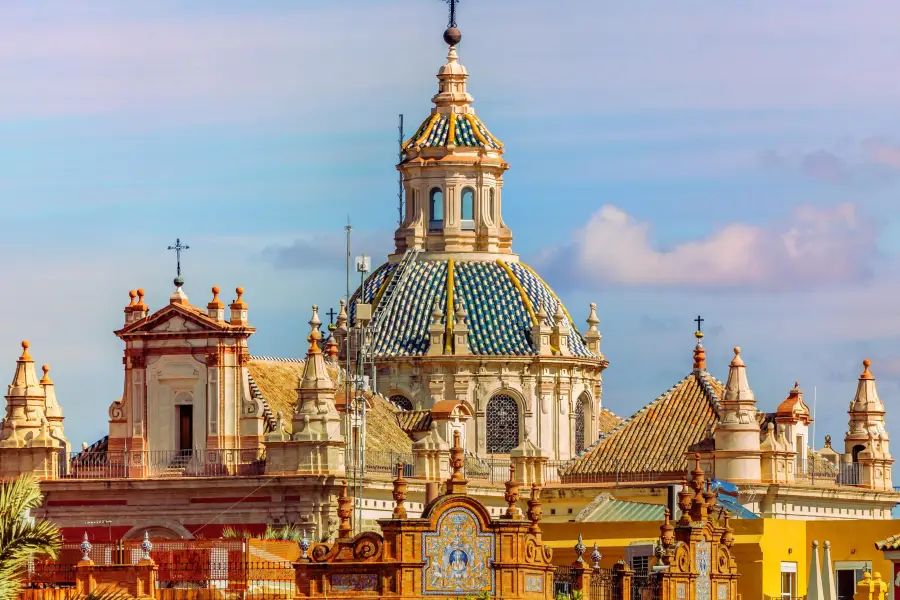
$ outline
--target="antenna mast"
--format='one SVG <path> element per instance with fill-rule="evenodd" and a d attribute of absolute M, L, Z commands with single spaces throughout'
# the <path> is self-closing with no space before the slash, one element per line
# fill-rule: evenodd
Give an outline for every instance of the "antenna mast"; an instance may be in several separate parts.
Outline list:
<path fill-rule="evenodd" d="M 403 220 L 404 206 L 403 199 L 403 176 L 402 172 L 398 172 L 398 227 L 403 225 Z M 399 132 L 398 145 L 399 143 L 398 154 L 399 162 L 403 162 L 404 124 L 404 114 L 399 114 Z"/>

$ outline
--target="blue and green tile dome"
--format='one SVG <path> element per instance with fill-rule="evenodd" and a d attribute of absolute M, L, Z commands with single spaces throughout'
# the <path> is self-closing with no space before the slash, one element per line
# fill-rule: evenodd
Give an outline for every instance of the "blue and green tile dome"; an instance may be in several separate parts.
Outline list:
<path fill-rule="evenodd" d="M 375 340 L 374 355 L 382 357 L 421 356 L 426 354 L 429 344 L 428 329 L 436 299 L 444 312 L 443 324 L 449 307 L 451 316 L 456 304 L 462 304 L 467 314 L 469 351 L 474 355 L 501 356 L 520 356 L 537 355 L 531 333 L 541 307 L 550 315 L 555 314 L 561 302 L 551 289 L 530 267 L 518 262 L 506 262 L 499 260 L 449 260 L 420 260 L 411 264 L 409 277 L 393 289 L 394 301 Z M 396 264 L 386 263 L 374 271 L 364 284 L 363 301 L 374 305 L 375 309 L 397 268 Z M 574 357 L 599 358 L 588 350 L 569 313 L 563 305 L 564 323 L 570 330 L 570 347 Z M 360 294 L 358 289 L 351 298 L 349 316 L 352 325 L 355 318 L 355 306 Z"/>

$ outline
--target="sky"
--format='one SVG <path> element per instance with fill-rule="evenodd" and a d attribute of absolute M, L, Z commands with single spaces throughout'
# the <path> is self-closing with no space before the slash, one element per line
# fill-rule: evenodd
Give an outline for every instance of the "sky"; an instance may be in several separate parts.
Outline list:
<path fill-rule="evenodd" d="M 621 416 L 630 415 L 684 377 L 691 369 L 695 317 L 702 314 L 710 373 L 724 381 L 733 346 L 740 346 L 760 410 L 772 411 L 799 379 L 807 404 L 816 408 L 816 446 L 830 433 L 840 447 L 863 358 L 871 358 L 891 433 L 900 436 L 900 310 L 900 203 L 900 80 L 893 76 L 900 58 L 895 1 L 760 0 L 750 3 L 578 0 L 460 0 L 458 22 L 464 37 L 459 49 L 478 114 L 507 148 L 503 217 L 515 235 L 514 250 L 546 278 L 581 323 L 596 301 L 606 358 L 603 404 Z M 211 286 L 244 287 L 251 323 L 259 329 L 250 342 L 253 355 L 302 356 L 311 304 L 333 308 L 344 293 L 343 229 L 349 214 L 353 227 L 353 251 L 383 258 L 391 249 L 396 216 L 397 117 L 405 114 L 408 133 L 428 115 L 438 67 L 445 61 L 446 6 L 437 0 L 237 1 L 40 1 L 0 4 L 0 253 L 0 279 L 0 366 L 11 380 L 20 340 L 29 339 L 35 361 L 50 364 L 73 446 L 107 434 L 108 405 L 123 394 L 122 344 L 112 332 L 122 325 L 129 290 L 143 286 L 152 312 L 168 302 L 176 257 L 166 249 L 179 237 L 191 247 L 183 256 L 185 290 L 195 305 L 205 306 Z"/>

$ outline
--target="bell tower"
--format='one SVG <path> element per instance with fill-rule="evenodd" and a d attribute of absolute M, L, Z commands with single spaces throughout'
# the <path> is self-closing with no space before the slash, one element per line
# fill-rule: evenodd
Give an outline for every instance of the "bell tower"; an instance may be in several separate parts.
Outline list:
<path fill-rule="evenodd" d="M 428 253 L 464 253 L 511 254 L 512 234 L 502 220 L 502 196 L 503 172 L 510 167 L 503 158 L 503 144 L 495 138 L 476 115 L 472 106 L 473 99 L 467 90 L 468 71 L 459 61 L 457 47 L 463 36 L 455 25 L 455 14 L 451 10 L 451 22 L 443 37 L 449 48 L 446 63 L 438 70 L 438 93 L 431 98 L 434 105 L 430 114 L 403 147 L 403 159 L 397 167 L 403 176 L 405 196 L 403 221 L 395 233 L 395 253 L 390 259 L 397 262 L 407 249 L 416 248 Z"/>

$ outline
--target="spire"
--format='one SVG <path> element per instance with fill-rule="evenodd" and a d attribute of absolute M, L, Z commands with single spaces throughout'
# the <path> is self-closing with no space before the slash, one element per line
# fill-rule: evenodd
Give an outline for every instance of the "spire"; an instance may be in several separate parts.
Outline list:
<path fill-rule="evenodd" d="M 834 574 L 831 556 L 831 546 L 830 541 L 825 540 L 824 545 L 824 552 L 822 570 L 822 575 L 821 600 L 837 600 L 836 588 Z"/>
<path fill-rule="evenodd" d="M 863 371 L 859 377 L 857 391 L 851 406 L 851 411 L 884 411 L 884 405 L 877 393 L 875 377 L 870 370 L 871 362 L 868 358 L 863 361 Z"/>
<path fill-rule="evenodd" d="M 448 43 L 449 47 L 446 63 L 439 69 L 437 76 L 439 83 L 438 92 L 432 100 L 436 107 L 432 109 L 432 114 L 443 113 L 452 113 L 463 114 L 471 112 L 470 104 L 475 100 L 466 90 L 466 81 L 468 77 L 467 69 L 459 61 L 457 50 L 457 45 L 461 39 L 461 34 L 457 28 L 451 27 L 444 32 L 444 40 Z"/>
<path fill-rule="evenodd" d="M 305 390 L 334 390 L 334 384 L 327 372 L 320 343 L 322 338 L 320 330 L 321 322 L 318 315 L 318 307 L 314 305 L 312 309 L 312 316 L 309 322 L 310 332 L 307 338 L 309 345 L 300 382 L 301 395 Z"/>
<path fill-rule="evenodd" d="M 698 330 L 694 335 L 697 340 L 693 355 L 694 359 L 693 368 L 694 372 L 705 371 L 706 369 L 706 355 L 705 350 L 702 344 L 703 333 Z"/>
<path fill-rule="evenodd" d="M 822 574 L 820 566 L 819 553 L 819 543 L 815 539 L 812 543 L 812 548 L 809 572 L 809 577 L 807 589 L 807 600 L 823 600 L 822 589 Z"/>
<path fill-rule="evenodd" d="M 740 355 L 741 351 L 740 347 L 734 347 L 734 357 L 730 364 L 728 377 L 724 393 L 723 402 L 755 402 L 755 397 L 747 378 L 745 365 Z"/>
<path fill-rule="evenodd" d="M 598 329 L 599 319 L 596 311 L 597 305 L 593 302 L 589 304 L 589 315 L 586 321 L 589 326 L 588 330 L 584 333 L 584 339 L 589 351 L 594 354 L 600 356 L 600 344 L 602 337 Z"/>
<path fill-rule="evenodd" d="M 12 382 L 8 387 L 8 397 L 12 396 L 21 397 L 30 397 L 43 396 L 43 390 L 40 386 L 35 370 L 34 362 L 29 353 L 30 344 L 28 340 L 21 341 L 22 353 L 17 361 L 15 373 Z"/>

